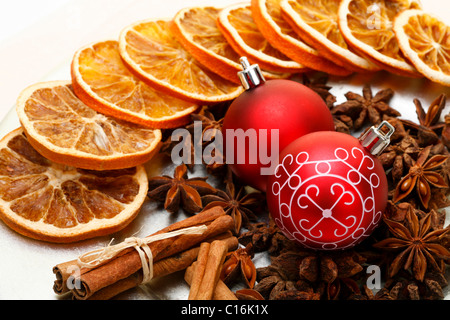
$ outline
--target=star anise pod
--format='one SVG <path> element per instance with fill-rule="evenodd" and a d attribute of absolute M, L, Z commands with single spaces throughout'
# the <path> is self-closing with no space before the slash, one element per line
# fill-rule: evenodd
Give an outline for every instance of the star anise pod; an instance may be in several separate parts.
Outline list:
<path fill-rule="evenodd" d="M 267 251 L 270 246 L 272 237 L 277 231 L 279 229 L 275 226 L 270 226 L 264 222 L 257 222 L 255 223 L 249 223 L 247 226 L 248 230 L 240 235 L 238 239 L 240 244 L 246 245 L 251 243 L 253 248 L 255 252 Z"/>
<path fill-rule="evenodd" d="M 366 84 L 363 88 L 362 95 L 352 92 L 345 94 L 347 101 L 338 105 L 331 109 L 332 115 L 346 123 L 348 123 L 349 117 L 352 121 L 351 125 L 353 130 L 357 130 L 361 129 L 366 121 L 367 119 L 372 125 L 376 125 L 380 124 L 384 117 L 397 117 L 401 115 L 397 110 L 389 106 L 388 104 L 394 94 L 393 90 L 389 88 L 381 90 L 374 96 L 371 88 L 369 84 Z"/>
<path fill-rule="evenodd" d="M 441 136 L 442 140 L 442 141 L 447 148 L 450 149 L 450 113 L 444 116 L 444 125 Z"/>
<path fill-rule="evenodd" d="M 421 150 L 416 140 L 410 135 L 406 135 L 399 141 L 395 143 L 391 143 L 383 152 L 378 158 L 386 171 L 392 169 L 390 173 L 394 182 L 398 181 L 405 175 L 405 171 L 409 171 L 410 167 L 414 164 L 417 157 Z"/>
<path fill-rule="evenodd" d="M 256 281 L 256 269 L 252 260 L 254 254 L 253 249 L 251 244 L 249 244 L 244 248 L 240 248 L 227 254 L 225 262 L 224 262 L 220 276 L 220 279 L 227 284 L 231 284 L 233 282 L 238 278 L 243 279 L 245 283 L 248 288 L 253 289 Z"/>
<path fill-rule="evenodd" d="M 195 127 L 195 122 L 201 121 L 202 137 L 202 143 L 205 142 L 207 143 L 214 140 L 217 134 L 221 131 L 223 123 L 223 119 L 216 120 L 215 116 L 207 108 L 203 108 L 201 112 L 197 114 L 192 114 L 191 117 L 194 122 L 186 126 L 186 130 L 187 128 L 192 134 Z"/>
<path fill-rule="evenodd" d="M 280 255 L 282 252 L 299 250 L 300 246 L 298 243 L 287 238 L 281 230 L 276 225 L 271 217 L 268 223 L 264 222 L 250 223 L 246 225 L 248 230 L 242 233 L 239 237 L 239 243 L 246 245 L 252 243 L 255 252 L 267 251 L 270 257 L 274 257 Z"/>
<path fill-rule="evenodd" d="M 393 278 L 389 279 L 385 282 L 384 287 L 376 293 L 374 300 L 440 300 L 444 298 L 443 288 L 449 285 L 443 274 L 439 272 L 432 272 L 425 275 L 424 281 L 418 281 L 408 272 L 404 271 L 400 273 Z"/>
<path fill-rule="evenodd" d="M 397 222 L 404 223 L 411 209 L 418 217 L 420 219 L 424 217 L 428 214 L 431 214 L 430 221 L 430 231 L 432 231 L 444 228 L 446 216 L 446 212 L 442 210 L 436 210 L 432 209 L 428 212 L 425 212 L 417 208 L 412 204 L 408 202 L 402 202 L 394 204 L 392 201 L 388 201 L 388 204 L 384 212 L 384 217 Z M 389 235 L 385 236 L 389 238 Z"/>
<path fill-rule="evenodd" d="M 441 166 L 441 171 L 440 169 L 439 173 L 444 179 L 447 185 L 450 185 L 450 158 Z"/>
<path fill-rule="evenodd" d="M 298 282 L 299 280 L 298 269 L 299 263 L 304 257 L 304 253 L 300 252 L 285 252 L 273 260 L 269 266 L 260 268 L 257 269 L 257 283 L 254 288 L 266 299 L 273 300 L 285 300 L 289 299 L 302 300 L 320 300 L 320 294 L 316 293 L 312 287 Z"/>
<path fill-rule="evenodd" d="M 302 260 L 299 266 L 299 271 L 300 279 L 315 285 L 323 298 L 329 300 L 336 300 L 340 298 L 347 298 L 352 295 L 356 294 L 360 294 L 360 290 L 353 277 L 363 271 L 362 264 L 367 260 L 355 251 L 352 250 L 338 253 L 340 254 L 326 253 L 319 253 L 315 252 L 309 255 Z"/>
<path fill-rule="evenodd" d="M 235 294 L 239 301 L 240 300 L 264 300 L 264 297 L 257 291 L 253 289 L 238 289 L 240 290 L 236 290 Z"/>
<path fill-rule="evenodd" d="M 444 155 L 435 155 L 430 158 L 429 157 L 431 146 L 428 146 L 421 151 L 416 162 L 414 164 L 409 170 L 408 174 L 401 179 L 395 189 L 393 200 L 395 202 L 401 201 L 405 198 L 415 189 L 420 201 L 424 208 L 428 208 L 429 202 L 431 198 L 431 189 L 430 185 L 439 188 L 448 188 L 448 186 L 436 170 L 447 160 L 448 156 Z"/>
<path fill-rule="evenodd" d="M 393 203 L 392 201 L 388 201 L 387 207 L 386 208 L 384 212 L 384 217 L 388 218 L 390 220 L 396 221 L 401 223 L 406 220 L 406 216 L 409 210 L 416 210 L 412 204 L 408 202 Z"/>
<path fill-rule="evenodd" d="M 216 189 L 206 182 L 207 177 L 200 177 L 188 178 L 187 169 L 186 164 L 181 164 L 175 168 L 173 177 L 168 176 L 166 175 L 154 177 L 149 179 L 149 186 L 148 197 L 157 201 L 164 202 L 164 208 L 171 213 L 176 213 L 181 206 L 187 213 L 193 214 L 202 210 L 202 203 L 201 196 L 215 193 Z"/>
<path fill-rule="evenodd" d="M 247 193 L 244 187 L 240 187 L 236 192 L 235 183 L 228 182 L 225 187 L 225 191 L 221 190 L 217 190 L 216 194 L 209 194 L 202 197 L 203 204 L 205 209 L 216 206 L 222 206 L 226 213 L 230 215 L 234 219 L 235 225 L 235 233 L 238 235 L 243 224 L 245 225 L 252 220 L 256 220 L 256 215 L 254 212 L 264 201 L 264 196 L 259 192 Z"/>
<path fill-rule="evenodd" d="M 170 135 L 162 144 L 159 152 L 171 158 L 172 158 L 172 151 L 175 146 L 181 144 L 180 153 L 174 155 L 179 159 L 181 159 L 181 162 L 184 163 L 191 172 L 194 170 L 195 164 L 195 158 L 196 158 L 194 145 L 190 139 L 180 139 L 180 141 L 174 140 L 173 141 Z M 183 153 L 186 151 L 186 154 Z"/>
<path fill-rule="evenodd" d="M 444 126 L 444 123 L 440 121 L 441 114 L 446 104 L 446 94 L 442 94 L 433 101 L 429 107 L 425 113 L 425 111 L 420 100 L 418 99 L 414 99 L 414 103 L 416 108 L 416 113 L 418 118 L 419 124 L 409 120 L 401 120 L 407 127 L 411 127 L 419 131 L 432 131 L 439 135 L 441 131 Z"/>
<path fill-rule="evenodd" d="M 193 145 L 197 144 L 201 144 L 202 148 L 202 160 L 206 168 L 208 173 L 215 175 L 222 175 L 226 169 L 226 165 L 225 158 L 222 151 L 223 146 L 219 145 L 219 142 L 216 143 L 216 136 L 221 133 L 223 123 L 223 119 L 217 120 L 213 113 L 204 107 L 200 113 L 191 115 L 193 122 L 185 127 L 191 132 L 192 142 Z M 198 134 L 195 131 L 199 121 L 201 122 L 201 136 L 197 138 Z M 195 138 L 201 141 L 194 141 L 194 138 Z"/>
<path fill-rule="evenodd" d="M 450 229 L 443 229 L 431 230 L 431 212 L 427 214 L 420 220 L 412 208 L 407 212 L 406 223 L 401 223 L 385 218 L 383 219 L 393 237 L 384 239 L 374 244 L 374 247 L 383 250 L 396 252 L 397 255 L 390 265 L 387 276 L 392 277 L 396 275 L 402 267 L 406 270 L 411 269 L 416 280 L 423 281 L 426 273 L 429 268 L 433 271 L 437 271 L 442 272 L 443 262 L 450 261 L 450 251 L 440 244 L 440 242 Z"/>
<path fill-rule="evenodd" d="M 221 149 L 219 148 L 212 148 L 210 153 L 209 153 L 203 157 L 203 161 L 207 171 L 211 175 L 223 177 L 227 174 L 229 169 L 226 163 L 225 157 Z"/>
<path fill-rule="evenodd" d="M 333 88 L 327 85 L 328 79 L 328 75 L 322 73 L 320 77 L 311 80 L 306 74 L 303 74 L 302 80 L 303 84 L 315 92 L 323 99 L 327 106 L 331 109 L 336 101 L 336 97 L 329 91 Z"/>

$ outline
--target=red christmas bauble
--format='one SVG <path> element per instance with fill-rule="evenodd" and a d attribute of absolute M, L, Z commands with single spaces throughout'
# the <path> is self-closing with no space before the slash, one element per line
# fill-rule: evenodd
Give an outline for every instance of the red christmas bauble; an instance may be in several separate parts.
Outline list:
<path fill-rule="evenodd" d="M 276 160 L 280 152 L 294 140 L 310 132 L 334 130 L 334 124 L 332 116 L 326 105 L 319 95 L 307 87 L 292 80 L 279 80 L 270 80 L 246 91 L 233 101 L 224 118 L 222 131 L 224 139 L 224 147 L 227 163 L 233 172 L 245 183 L 262 191 L 266 191 L 267 174 L 261 174 L 261 168 L 271 166 L 267 163 L 267 159 L 262 157 L 266 156 Z M 233 134 L 233 157 L 230 157 L 230 146 L 226 144 L 230 139 L 230 135 L 226 135 L 228 130 Z M 279 130 L 277 139 L 272 130 Z"/>
<path fill-rule="evenodd" d="M 292 143 L 280 154 L 279 163 L 274 174 L 268 178 L 267 199 L 270 212 L 276 224 L 287 237 L 298 242 L 307 248 L 328 250 L 349 248 L 357 244 L 372 233 L 380 221 L 388 200 L 388 186 L 385 172 L 379 160 L 356 138 L 347 134 L 336 132 L 316 132 L 303 136 Z M 370 149 L 377 141 L 376 139 L 366 143 Z"/>

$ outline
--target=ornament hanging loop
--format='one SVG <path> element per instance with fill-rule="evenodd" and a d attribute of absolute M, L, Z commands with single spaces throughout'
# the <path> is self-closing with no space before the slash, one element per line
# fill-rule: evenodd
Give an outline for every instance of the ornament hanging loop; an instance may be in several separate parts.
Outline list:
<path fill-rule="evenodd" d="M 390 143 L 390 138 L 393 134 L 395 132 L 395 128 L 387 121 L 383 121 L 378 127 L 373 126 L 361 137 L 359 139 L 362 145 L 372 154 L 376 156 L 380 155 Z M 389 130 L 387 131 L 381 130 L 385 127 Z"/>
<path fill-rule="evenodd" d="M 240 62 L 244 70 L 238 72 L 238 76 L 244 89 L 248 90 L 261 84 L 265 82 L 265 79 L 258 65 L 257 64 L 251 65 L 246 57 L 241 57 Z"/>

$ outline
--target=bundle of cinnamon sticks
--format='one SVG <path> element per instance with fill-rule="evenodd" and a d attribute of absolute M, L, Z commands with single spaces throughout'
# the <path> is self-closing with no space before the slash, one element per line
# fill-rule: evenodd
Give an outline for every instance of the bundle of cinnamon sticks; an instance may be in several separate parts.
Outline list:
<path fill-rule="evenodd" d="M 144 279 L 142 261 L 138 251 L 133 248 L 127 248 L 111 259 L 93 267 L 80 266 L 79 259 L 76 259 L 56 265 L 53 269 L 56 278 L 53 288 L 56 294 L 60 295 L 71 292 L 73 299 L 84 300 L 90 299 L 103 300 L 112 298 L 118 294 L 141 284 Z M 206 226 L 205 231 L 198 234 L 183 234 L 173 237 L 149 243 L 153 261 L 153 278 L 161 277 L 188 268 L 197 258 L 202 243 L 211 243 L 218 239 L 226 251 L 235 250 L 238 246 L 238 239 L 233 236 L 231 231 L 234 227 L 234 222 L 231 216 L 225 214 L 224 210 L 218 206 L 209 209 L 171 225 L 149 236 L 157 235 L 202 225 Z"/>
<path fill-rule="evenodd" d="M 186 269 L 185 276 L 185 280 L 190 286 L 190 290 L 188 298 L 190 300 L 237 300 L 236 296 L 223 281 L 219 279 L 225 258 L 229 248 L 225 240 L 216 240 L 211 243 L 203 242 L 200 247 L 197 259 L 193 264 Z"/>

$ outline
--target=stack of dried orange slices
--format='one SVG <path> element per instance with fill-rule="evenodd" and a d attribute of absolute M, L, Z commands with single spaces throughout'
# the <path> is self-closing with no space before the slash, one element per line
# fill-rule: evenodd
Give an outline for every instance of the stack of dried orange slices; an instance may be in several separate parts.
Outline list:
<path fill-rule="evenodd" d="M 400 75 L 412 77 L 421 76 L 416 69 L 404 56 L 399 47 L 397 39 L 393 30 L 393 22 L 396 16 L 405 10 L 412 8 L 417 8 L 420 6 L 417 2 L 408 0 L 381 0 L 373 1 L 343 0 L 340 5 L 339 10 L 339 27 L 342 34 L 349 46 L 357 52 L 381 68 Z"/>
<path fill-rule="evenodd" d="M 285 73 L 293 73 L 304 72 L 308 68 L 292 60 L 271 45 L 264 37 L 259 30 L 253 19 L 250 4 L 244 3 L 239 4 L 230 6 L 220 11 L 217 21 L 218 26 L 227 41 L 240 56 L 245 56 L 257 64 L 263 69 L 274 72 Z"/>
<path fill-rule="evenodd" d="M 397 16 L 394 22 L 394 31 L 398 40 L 400 49 L 407 58 L 416 68 L 419 72 L 432 81 L 446 86 L 450 86 L 450 27 L 437 17 L 433 15 L 417 9 L 405 10 Z"/>
<path fill-rule="evenodd" d="M 176 96 L 181 99 L 207 104 L 211 104 L 234 99 L 243 91 L 241 86 L 224 78 L 211 71 L 202 64 L 175 39 L 170 29 L 170 21 L 164 20 L 149 20 L 136 23 L 126 27 L 121 33 L 119 39 L 119 49 L 121 57 L 129 69 L 133 73 L 144 82 L 162 92 Z"/>
<path fill-rule="evenodd" d="M 147 128 L 105 116 L 88 107 L 76 97 L 69 81 L 56 81 L 35 84 L 24 90 L 17 101 L 17 111 L 22 127 L 5 136 L 0 142 L 0 216 L 7 225 L 21 234 L 37 239 L 54 242 L 72 242 L 117 231 L 126 226 L 138 213 L 146 197 L 148 186 L 148 179 L 142 163 L 150 159 L 157 150 L 161 136 L 160 130 Z"/>
<path fill-rule="evenodd" d="M 269 43 L 291 59 L 313 70 L 322 71 L 326 72 L 332 75 L 343 76 L 349 76 L 352 72 L 338 65 L 322 56 L 317 50 L 304 42 L 291 27 L 287 21 L 282 16 L 280 4 L 281 0 L 251 0 L 251 8 L 253 18 L 259 30 Z"/>
<path fill-rule="evenodd" d="M 313 47 L 323 56 L 337 64 L 349 70 L 356 72 L 371 72 L 380 70 L 379 67 L 368 60 L 353 52 L 348 45 L 339 29 L 338 22 L 338 12 L 340 0 L 321 0 L 313 1 L 291 0 L 282 0 L 280 4 L 283 18 L 287 21 L 300 38 Z"/>
<path fill-rule="evenodd" d="M 235 51 L 220 30 L 218 25 L 217 20 L 222 9 L 211 7 L 191 7 L 180 10 L 175 16 L 171 25 L 173 33 L 177 39 L 198 61 L 207 67 L 212 71 L 233 82 L 240 84 L 240 81 L 236 74 L 243 69 L 239 61 L 240 55 Z M 266 79 L 286 78 L 291 75 L 287 73 L 272 72 L 265 69 L 261 65 L 263 74 Z"/>
<path fill-rule="evenodd" d="M 71 65 L 72 80 L 75 93 L 83 101 L 92 108 L 104 114 L 152 128 L 172 128 L 185 124 L 190 121 L 190 115 L 199 108 L 195 103 L 181 100 L 154 89 L 138 79 L 123 63 L 119 51 L 118 41 L 104 41 L 95 43 L 80 49 L 75 54 Z"/>
<path fill-rule="evenodd" d="M 58 81 L 38 83 L 26 88 L 20 95 L 17 101 L 16 110 L 22 127 L 5 136 L 0 143 L 0 151 L 3 155 L 0 164 L 0 216 L 5 223 L 16 231 L 31 238 L 58 243 L 73 242 L 118 231 L 132 221 L 145 201 L 148 188 L 148 179 L 144 165 L 158 152 L 162 134 L 160 129 L 181 127 L 191 121 L 191 114 L 199 110 L 202 104 L 211 104 L 234 99 L 243 91 L 242 87 L 215 74 L 199 63 L 174 39 L 168 28 L 169 21 L 156 20 L 141 23 L 125 28 L 118 41 L 101 41 L 79 49 L 74 55 L 71 66 L 72 81 Z"/>
<path fill-rule="evenodd" d="M 152 19 L 125 26 L 117 40 L 100 41 L 81 48 L 74 54 L 71 66 L 71 81 L 55 81 L 34 84 L 24 90 L 17 99 L 16 110 L 22 127 L 6 135 L 0 142 L 0 218 L 15 231 L 30 237 L 51 242 L 72 242 L 117 231 L 123 228 L 136 216 L 145 200 L 148 187 L 148 179 L 144 166 L 158 152 L 163 129 L 177 128 L 191 122 L 191 115 L 203 106 L 232 100 L 244 92 L 236 73 L 241 70 L 240 56 L 247 56 L 251 63 L 259 63 L 267 79 L 286 78 L 295 73 L 316 70 L 339 76 L 347 76 L 354 72 L 370 72 L 384 70 L 410 77 L 424 76 L 435 82 L 450 86 L 450 28 L 438 18 L 423 11 L 416 0 L 252 0 L 224 8 L 206 7 L 183 8 L 171 19 Z"/>

